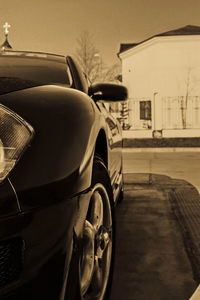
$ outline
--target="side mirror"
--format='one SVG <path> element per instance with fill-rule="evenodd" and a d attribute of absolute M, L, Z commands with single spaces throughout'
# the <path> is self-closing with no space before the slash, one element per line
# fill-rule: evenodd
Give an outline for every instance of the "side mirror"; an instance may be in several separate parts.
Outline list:
<path fill-rule="evenodd" d="M 128 91 L 126 87 L 122 85 L 115 84 L 109 83 L 95 83 L 97 84 L 93 84 L 89 87 L 88 94 L 96 101 L 100 100 L 109 101 L 120 101 L 127 100 L 128 96 Z"/>

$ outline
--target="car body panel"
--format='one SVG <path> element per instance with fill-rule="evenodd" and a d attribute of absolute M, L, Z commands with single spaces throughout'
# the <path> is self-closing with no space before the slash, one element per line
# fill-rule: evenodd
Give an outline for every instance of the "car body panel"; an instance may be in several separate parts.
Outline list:
<path fill-rule="evenodd" d="M 21 213 L 10 218 L 0 219 L 0 233 L 1 239 L 12 240 L 20 236 L 23 242 L 22 252 L 23 268 L 17 281 L 11 283 L 0 289 L 0 298 L 10 295 L 16 299 L 34 299 L 45 298 L 45 295 L 51 295 L 53 299 L 58 299 L 61 293 L 64 276 L 67 276 L 72 253 L 73 243 L 73 228 L 76 227 L 76 223 L 80 225 L 79 218 L 80 210 L 83 211 L 83 207 L 79 205 L 82 201 L 77 197 L 63 200 L 59 203 L 55 203 L 44 207 Z"/>
<path fill-rule="evenodd" d="M 0 186 L 0 244 L 9 241 L 20 241 L 22 265 L 22 269 L 16 280 L 9 281 L 5 286 L 0 284 L 0 297 L 14 297 L 14 299 L 36 299 L 50 297 L 54 299 L 63 299 L 64 291 L 68 289 L 66 285 L 70 263 L 74 256 L 75 249 L 81 240 L 83 227 L 89 204 L 94 154 L 100 154 L 108 170 L 112 185 L 114 198 L 117 199 L 122 182 L 121 174 L 122 170 L 121 156 L 122 138 L 119 124 L 106 110 L 100 102 L 96 103 L 88 94 L 88 88 L 87 81 L 74 60 L 70 57 L 52 57 L 47 54 L 48 59 L 62 63 L 66 63 L 66 68 L 70 70 L 72 81 L 71 87 L 67 84 L 26 84 L 21 86 L 15 83 L 15 88 L 10 91 L 5 88 L 4 92 L 0 93 L 0 103 L 12 110 L 32 126 L 35 134 L 33 139 L 7 179 Z M 12 55 L 18 60 L 18 56 L 42 59 L 42 54 L 23 52 L 15 53 L 9 52 L 7 56 Z M 77 277 L 78 267 L 77 263 L 72 271 L 73 277 Z M 79 289 L 74 285 L 75 292 L 78 298 Z M 6 53 L 1 55 L 6 57 Z"/>
<path fill-rule="evenodd" d="M 9 179 L 7 178 L 4 182 L 0 184 L 0 206 L 1 218 L 3 218 L 11 216 L 19 213 L 20 210 L 19 209 L 18 201 L 16 193 Z"/>
<path fill-rule="evenodd" d="M 91 99 L 86 95 L 76 90 L 53 86 L 45 86 L 43 87 L 37 87 L 0 96 L 0 100 L 2 104 L 13 110 L 21 116 L 34 127 L 35 133 L 38 136 L 33 141 L 21 160 L 16 167 L 10 177 L 17 191 L 23 190 L 44 185 L 64 179 L 76 171 L 80 166 L 87 148 L 89 137 L 93 134 L 92 130 L 97 130 L 93 125 L 95 116 L 94 113 L 94 106 Z"/>
<path fill-rule="evenodd" d="M 107 128 L 108 149 L 108 169 L 110 174 L 111 182 L 114 190 L 114 186 L 118 180 L 119 176 L 122 172 L 122 132 L 121 127 L 118 121 L 109 113 L 104 104 L 104 103 L 101 102 L 97 103 L 97 104 L 101 111 L 105 119 Z"/>

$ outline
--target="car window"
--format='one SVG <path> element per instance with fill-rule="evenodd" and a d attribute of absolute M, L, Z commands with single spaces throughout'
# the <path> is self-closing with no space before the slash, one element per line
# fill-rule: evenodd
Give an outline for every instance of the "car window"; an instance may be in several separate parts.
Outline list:
<path fill-rule="evenodd" d="M 67 56 L 67 62 L 69 66 L 71 73 L 73 81 L 73 83 L 72 87 L 77 89 L 87 94 L 88 92 L 88 83 L 87 79 L 80 66 L 76 61 L 75 59 L 70 56 Z"/>
<path fill-rule="evenodd" d="M 10 57 L 0 56 L 0 88 L 1 86 L 0 94 L 13 91 L 35 86 L 47 84 L 60 84 L 70 86 L 71 82 L 70 74 L 68 68 L 67 64 L 63 62 L 52 61 L 47 59 L 38 59 L 26 57 Z"/>

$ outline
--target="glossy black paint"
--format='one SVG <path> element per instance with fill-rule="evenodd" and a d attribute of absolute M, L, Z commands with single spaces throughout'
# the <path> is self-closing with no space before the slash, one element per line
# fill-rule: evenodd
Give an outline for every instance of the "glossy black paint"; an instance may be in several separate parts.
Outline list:
<path fill-rule="evenodd" d="M 0 184 L 0 206 L 1 218 L 3 218 L 11 216 L 19 213 L 19 208 L 16 195 L 11 183 L 10 182 L 8 178 L 4 181 L 4 182 Z"/>
<path fill-rule="evenodd" d="M 102 100 L 102 99 L 105 101 L 122 101 L 127 99 L 128 97 L 128 92 L 126 87 L 122 85 L 118 85 L 110 83 L 98 83 L 91 85 L 89 88 L 88 93 L 95 101 Z"/>
<path fill-rule="evenodd" d="M 0 96 L 0 102 L 4 105 L 13 110 L 33 126 L 35 133 L 35 137 L 31 145 L 10 176 L 11 180 L 17 191 L 21 191 L 59 181 L 64 179 L 71 175 L 79 168 L 86 153 L 90 136 L 95 135 L 94 120 L 100 118 L 97 110 L 95 111 L 94 103 L 87 95 L 74 89 L 54 86 L 42 86 L 15 92 Z M 80 189 L 74 192 L 80 192 L 89 186 L 81 186 Z M 93 139 L 93 149 L 95 141 Z"/>
<path fill-rule="evenodd" d="M 91 179 L 94 153 L 99 153 L 107 166 L 113 187 L 115 187 L 115 181 L 121 171 L 121 151 L 122 141 L 120 127 L 116 120 L 99 104 L 95 103 L 89 95 L 87 81 L 76 62 L 71 57 L 63 58 L 52 57 L 56 60 L 66 61 L 70 70 L 73 81 L 71 88 L 55 84 L 32 86 L 0 95 L 0 103 L 11 109 L 34 127 L 35 135 L 31 143 L 7 179 L 0 186 L 0 242 L 17 238 L 21 239 L 23 246 L 22 252 L 23 260 L 23 268 L 19 278 L 13 282 L 0 289 L 0 299 L 64 299 L 65 292 L 69 300 L 71 295 L 77 299 L 81 295 L 78 285 L 71 286 L 67 285 L 68 275 L 74 282 L 78 282 L 77 276 L 78 272 L 77 257 L 81 247 L 81 237 L 83 224 L 89 204 Z M 72 271 L 68 274 L 70 262 L 75 262 Z M 21 54 L 26 56 L 26 52 Z"/>
<path fill-rule="evenodd" d="M 0 298 L 2 299 L 5 294 L 6 298 L 11 295 L 16 299 L 45 299 L 45 295 L 48 295 L 52 297 L 51 299 L 59 299 L 61 293 L 64 276 L 68 271 L 72 248 L 73 234 L 73 228 L 76 223 L 78 211 L 79 211 L 77 198 L 72 198 L 62 202 L 46 206 L 46 207 L 34 209 L 34 211 L 25 212 L 9 218 L 0 220 L 0 232 L 1 238 L 5 240 L 12 239 L 16 237 L 20 237 L 24 243 L 23 252 L 23 269 L 18 280 L 0 289 Z"/>

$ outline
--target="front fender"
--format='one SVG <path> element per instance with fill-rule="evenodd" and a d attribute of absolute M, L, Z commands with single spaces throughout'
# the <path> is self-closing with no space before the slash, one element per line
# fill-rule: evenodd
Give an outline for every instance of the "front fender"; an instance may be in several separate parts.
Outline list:
<path fill-rule="evenodd" d="M 41 86 L 19 91 L 0 96 L 0 102 L 18 114 L 33 126 L 35 132 L 35 136 L 30 146 L 26 151 L 14 169 L 10 176 L 11 180 L 17 191 L 22 191 L 31 189 L 57 182 L 63 182 L 67 178 L 72 177 L 72 182 L 79 176 L 78 171 L 83 160 L 88 147 L 88 142 L 98 129 L 98 111 L 90 97 L 83 93 L 73 89 L 55 86 Z"/>

